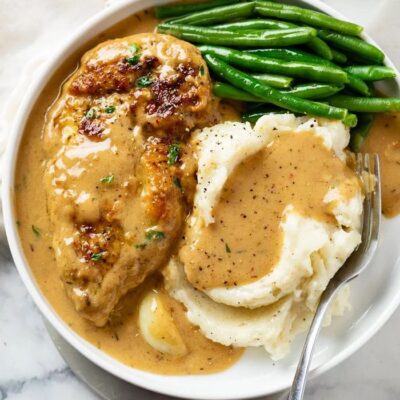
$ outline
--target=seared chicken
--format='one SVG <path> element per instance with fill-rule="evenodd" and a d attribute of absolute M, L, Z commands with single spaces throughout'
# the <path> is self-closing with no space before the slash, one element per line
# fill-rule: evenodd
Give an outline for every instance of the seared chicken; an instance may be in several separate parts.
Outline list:
<path fill-rule="evenodd" d="M 206 65 L 197 49 L 189 44 L 169 36 L 156 34 L 141 34 L 103 43 L 84 55 L 80 67 L 65 84 L 60 97 L 49 112 L 44 138 L 48 158 L 45 175 L 45 188 L 48 200 L 48 210 L 53 227 L 53 243 L 58 267 L 68 295 L 79 313 L 99 326 L 105 325 L 121 296 L 141 283 L 148 274 L 165 265 L 181 233 L 195 183 L 195 165 L 185 140 L 193 129 L 213 123 L 209 74 Z"/>

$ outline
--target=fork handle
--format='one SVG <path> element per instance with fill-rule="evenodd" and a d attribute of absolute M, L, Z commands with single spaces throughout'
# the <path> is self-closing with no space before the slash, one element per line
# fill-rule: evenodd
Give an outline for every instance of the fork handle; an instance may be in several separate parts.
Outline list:
<path fill-rule="evenodd" d="M 288 400 L 299 400 L 303 399 L 309 368 L 315 343 L 327 310 L 335 295 L 342 285 L 334 279 L 332 279 L 323 293 L 313 319 L 308 333 L 306 339 L 298 366 L 294 378 L 288 397 Z"/>

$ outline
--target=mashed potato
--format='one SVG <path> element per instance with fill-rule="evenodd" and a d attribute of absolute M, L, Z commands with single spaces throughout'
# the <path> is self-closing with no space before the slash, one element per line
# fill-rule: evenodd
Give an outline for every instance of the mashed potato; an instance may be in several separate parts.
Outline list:
<path fill-rule="evenodd" d="M 255 309 L 249 309 L 241 307 L 233 307 L 214 302 L 204 293 L 193 288 L 187 280 L 182 265 L 173 258 L 164 272 L 166 287 L 172 297 L 184 304 L 187 309 L 187 317 L 191 323 L 199 327 L 202 333 L 209 339 L 227 346 L 248 347 L 256 347 L 263 346 L 273 360 L 278 360 L 284 357 L 290 350 L 290 345 L 296 334 L 304 331 L 311 322 L 315 309 L 310 309 L 301 302 L 295 300 L 295 296 L 286 296 L 273 304 Z M 349 306 L 349 288 L 345 287 L 337 296 L 326 316 L 324 326 L 330 325 L 332 316 L 341 316 Z M 315 273 L 324 275 L 323 266 L 318 264 Z"/>
<path fill-rule="evenodd" d="M 330 186 L 321 200 L 331 215 L 331 220 L 313 218 L 300 212 L 290 201 L 283 208 L 279 226 L 283 238 L 278 259 L 267 273 L 248 282 L 239 282 L 232 285 L 199 288 L 193 280 L 184 275 L 186 267 L 182 260 L 190 260 L 190 252 L 198 243 L 202 230 L 213 225 L 218 216 L 217 207 L 223 195 L 224 186 L 237 166 L 261 150 L 273 145 L 275 140 L 287 134 L 314 136 L 321 139 L 324 147 L 335 154 L 342 164 L 346 159 L 345 149 L 349 140 L 349 132 L 341 122 L 318 119 L 298 118 L 291 114 L 263 116 L 252 130 L 249 124 L 225 123 L 203 130 L 196 139 L 199 164 L 198 175 L 198 184 L 194 201 L 194 211 L 190 220 L 186 236 L 186 254 L 181 252 L 176 260 L 171 262 L 166 271 L 166 283 L 170 294 L 186 306 L 188 319 L 199 327 L 208 338 L 226 345 L 247 346 L 264 346 L 275 360 L 285 355 L 294 336 L 308 325 L 317 305 L 320 296 L 330 280 L 360 242 L 360 224 L 363 197 L 361 188 L 355 176 L 337 181 Z M 341 315 L 348 305 L 348 290 L 339 296 L 332 311 L 332 315 Z M 344 187 L 352 187 L 351 197 L 345 195 Z M 225 243 L 227 254 L 232 252 L 229 246 Z M 268 245 L 260 242 L 259 248 Z"/>

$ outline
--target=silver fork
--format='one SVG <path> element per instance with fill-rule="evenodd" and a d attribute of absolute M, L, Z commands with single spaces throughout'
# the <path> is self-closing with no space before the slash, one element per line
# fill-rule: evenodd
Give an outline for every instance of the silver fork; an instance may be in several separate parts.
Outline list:
<path fill-rule="evenodd" d="M 358 276 L 364 270 L 371 260 L 377 248 L 380 222 L 381 218 L 381 183 L 379 159 L 378 154 L 372 157 L 368 154 L 363 155 L 358 152 L 356 169 L 365 186 L 365 196 L 362 219 L 362 235 L 361 243 L 331 280 L 322 295 L 306 339 L 289 395 L 287 400 L 299 400 L 303 399 L 306 382 L 315 342 L 321 327 L 326 312 L 335 296 L 343 286 Z"/>

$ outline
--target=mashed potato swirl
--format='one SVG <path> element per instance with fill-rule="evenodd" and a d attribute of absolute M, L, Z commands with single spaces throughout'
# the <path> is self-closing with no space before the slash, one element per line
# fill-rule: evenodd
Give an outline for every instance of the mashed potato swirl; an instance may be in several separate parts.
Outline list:
<path fill-rule="evenodd" d="M 186 238 L 187 242 L 179 254 L 178 259 L 171 262 L 166 271 L 167 285 L 170 294 L 186 306 L 188 319 L 199 327 L 208 338 L 226 345 L 245 346 L 263 346 L 275 360 L 285 355 L 294 336 L 306 327 L 317 306 L 319 297 L 333 276 L 360 242 L 360 220 L 362 211 L 363 193 L 355 175 L 337 182 L 329 188 L 321 199 L 331 214 L 331 219 L 321 220 L 303 214 L 289 201 L 283 209 L 279 226 L 283 236 L 279 257 L 271 269 L 264 275 L 250 281 L 231 285 L 199 288 L 185 273 L 185 260 L 189 260 L 191 248 L 197 245 L 201 230 L 213 224 L 218 215 L 214 214 L 223 192 L 224 186 L 236 167 L 253 154 L 274 144 L 275 140 L 284 135 L 313 135 L 321 140 L 325 148 L 344 165 L 347 157 L 345 150 L 349 140 L 349 132 L 341 122 L 302 117 L 286 114 L 262 117 L 253 129 L 247 124 L 227 123 L 204 129 L 196 138 L 199 164 L 197 189 L 194 201 L 194 211 L 189 223 Z M 348 291 L 338 297 L 332 314 L 341 314 L 348 305 Z M 346 186 L 352 189 L 350 198 L 341 188 Z M 231 253 L 229 246 L 225 244 L 227 252 Z"/>

